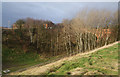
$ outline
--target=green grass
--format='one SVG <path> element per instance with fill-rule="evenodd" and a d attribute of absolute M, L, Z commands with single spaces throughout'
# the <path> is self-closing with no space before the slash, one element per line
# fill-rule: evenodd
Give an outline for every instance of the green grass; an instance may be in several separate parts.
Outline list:
<path fill-rule="evenodd" d="M 90 56 L 80 58 L 70 61 L 65 61 L 64 65 L 60 66 L 62 67 L 56 68 L 55 69 L 53 74 L 53 72 L 49 72 L 48 75 L 67 75 L 67 72 L 72 72 L 70 73 L 74 72 L 73 70 L 77 68 L 81 68 L 83 69 L 78 71 L 82 71 L 84 72 L 79 74 L 82 74 L 87 75 L 92 74 L 97 75 L 101 74 L 108 75 L 117 75 L 118 73 L 118 66 L 116 65 L 118 62 L 118 45 L 120 46 L 120 44 L 118 44 L 116 45 L 115 45 L 111 47 L 103 49 L 91 54 Z"/>
<path fill-rule="evenodd" d="M 31 53 L 23 53 L 23 51 L 21 50 L 16 49 L 18 50 L 14 50 L 7 48 L 4 47 L 3 50 L 3 52 L 2 55 L 3 53 L 2 57 L 3 61 L 2 59 L 3 66 L 3 70 L 9 69 L 10 70 L 12 71 L 10 72 L 14 71 L 18 70 L 18 69 L 33 65 L 39 63 L 46 61 L 46 59 L 41 59 L 38 54 L 30 52 Z"/>
<path fill-rule="evenodd" d="M 50 57 L 52 58 L 46 58 L 41 56 L 35 52 L 32 52 L 24 53 L 23 50 L 17 48 L 15 49 L 11 49 L 4 46 L 2 50 L 2 69 L 4 70 L 8 69 L 12 72 L 17 71 L 17 70 L 26 68 L 37 64 L 46 64 L 48 62 L 49 63 L 59 58 L 61 56 Z"/>

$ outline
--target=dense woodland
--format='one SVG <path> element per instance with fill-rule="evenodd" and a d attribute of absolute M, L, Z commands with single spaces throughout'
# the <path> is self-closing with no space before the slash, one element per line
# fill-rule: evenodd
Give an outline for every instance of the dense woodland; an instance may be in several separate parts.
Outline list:
<path fill-rule="evenodd" d="M 22 49 L 24 53 L 34 52 L 38 54 L 43 55 L 46 57 L 55 56 L 59 55 L 64 54 L 67 56 L 75 55 L 75 54 L 92 50 L 98 47 L 100 47 L 119 40 L 120 39 L 118 36 L 118 11 L 114 12 L 109 11 L 104 9 L 102 10 L 97 10 L 93 9 L 89 10 L 85 9 L 81 11 L 76 15 L 76 16 L 71 19 L 65 19 L 60 23 L 56 24 L 51 21 L 46 20 L 42 20 L 30 18 L 22 19 L 17 20 L 14 24 L 17 26 L 17 29 L 3 29 L 2 32 L 3 36 L 2 40 L 3 46 L 7 46 L 9 48 L 14 49 L 18 48 L 18 47 Z M 49 25 L 46 28 L 45 24 Z"/>

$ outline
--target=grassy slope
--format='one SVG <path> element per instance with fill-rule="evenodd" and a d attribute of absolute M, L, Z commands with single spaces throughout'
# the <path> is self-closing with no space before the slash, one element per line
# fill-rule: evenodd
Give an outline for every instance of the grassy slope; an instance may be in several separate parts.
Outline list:
<path fill-rule="evenodd" d="M 65 61 L 63 65 L 61 67 L 57 68 L 55 68 L 49 71 L 48 74 L 49 75 L 64 75 L 68 74 L 75 75 L 101 75 L 99 74 L 103 75 L 101 74 L 108 75 L 114 75 L 118 74 L 118 45 L 120 46 L 120 44 L 118 44 L 116 45 L 115 45 L 111 47 L 103 49 L 91 54 L 91 55 L 80 58 L 70 61 Z"/>
<path fill-rule="evenodd" d="M 3 56 L 2 54 L 3 58 L 3 70 L 10 69 L 8 70 L 15 71 L 22 68 L 33 65 L 39 63 L 44 62 L 42 61 L 46 61 L 44 59 L 40 59 L 39 57 L 40 56 L 35 53 L 24 53 L 21 51 L 20 53 L 20 50 L 14 50 L 7 48 L 3 48 Z"/>
<path fill-rule="evenodd" d="M 3 47 L 2 52 L 3 50 L 2 61 L 2 65 L 3 63 L 2 68 L 4 70 L 8 69 L 12 72 L 17 71 L 17 70 L 26 68 L 32 66 L 37 65 L 35 64 L 43 65 L 49 63 L 53 61 L 55 61 L 61 57 L 61 55 L 49 58 L 45 58 L 36 53 L 33 52 L 25 53 L 21 50 L 19 49 L 15 50 L 17 49 L 13 50 L 15 49 L 10 49 L 6 47 Z"/>

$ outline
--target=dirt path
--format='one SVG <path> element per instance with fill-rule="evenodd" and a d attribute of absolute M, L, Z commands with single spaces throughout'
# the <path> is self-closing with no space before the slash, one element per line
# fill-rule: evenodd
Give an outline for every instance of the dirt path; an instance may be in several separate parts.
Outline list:
<path fill-rule="evenodd" d="M 53 69 L 61 66 L 64 62 L 64 61 L 68 61 L 76 59 L 86 55 L 86 56 L 90 55 L 90 54 L 102 49 L 112 46 L 118 43 L 120 43 L 120 42 L 116 42 L 114 43 L 101 47 L 88 52 L 82 53 L 69 57 L 64 58 L 52 63 L 41 66 L 33 67 L 35 68 L 30 68 L 21 72 L 17 72 L 19 71 L 10 73 L 7 75 L 39 75 L 46 74 L 46 72 L 48 72 Z"/>

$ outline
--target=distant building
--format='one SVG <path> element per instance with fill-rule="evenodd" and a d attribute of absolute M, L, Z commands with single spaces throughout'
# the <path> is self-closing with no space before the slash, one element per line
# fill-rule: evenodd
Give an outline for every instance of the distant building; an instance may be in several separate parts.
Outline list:
<path fill-rule="evenodd" d="M 98 38 L 103 37 L 101 38 L 106 38 L 107 36 L 105 35 L 110 35 L 111 33 L 111 29 L 95 29 L 91 32 L 95 33 L 95 34 L 97 37 Z M 94 31 L 95 32 L 93 32 L 93 31 Z"/>
<path fill-rule="evenodd" d="M 12 25 L 12 29 L 18 29 L 18 25 L 14 24 Z M 22 23 L 21 28 L 25 28 L 25 25 L 23 24 Z"/>
<path fill-rule="evenodd" d="M 52 29 L 52 26 L 51 26 L 47 24 L 43 24 L 45 29 Z"/>

